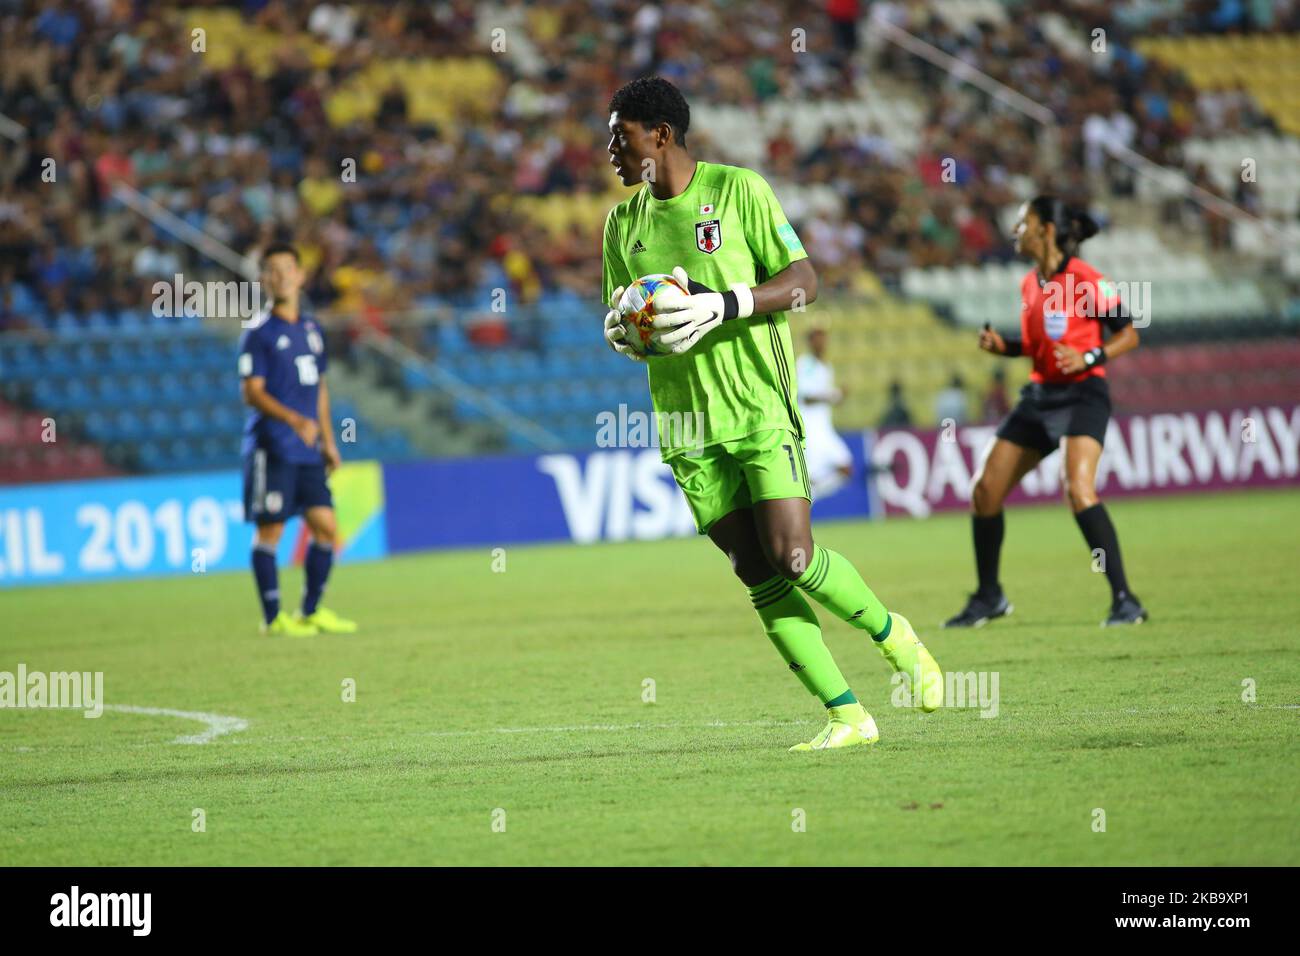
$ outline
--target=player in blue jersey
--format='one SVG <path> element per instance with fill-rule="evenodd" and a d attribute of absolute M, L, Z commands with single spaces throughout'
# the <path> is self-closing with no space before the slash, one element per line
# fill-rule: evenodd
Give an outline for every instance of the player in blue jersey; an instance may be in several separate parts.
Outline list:
<path fill-rule="evenodd" d="M 325 374 L 327 362 L 320 326 L 299 308 L 300 291 L 306 279 L 294 247 L 277 243 L 263 253 L 261 283 L 273 303 L 241 337 L 238 362 L 243 402 L 250 406 L 242 441 L 245 519 L 257 524 L 251 564 L 262 606 L 265 633 L 304 638 L 319 633 L 352 633 L 357 626 L 319 604 L 334 557 L 336 522 L 326 476 L 341 462 L 332 431 Z M 313 537 L 305 558 L 305 584 L 300 613 L 294 618 L 280 608 L 276 552 L 287 519 L 301 513 Z"/>

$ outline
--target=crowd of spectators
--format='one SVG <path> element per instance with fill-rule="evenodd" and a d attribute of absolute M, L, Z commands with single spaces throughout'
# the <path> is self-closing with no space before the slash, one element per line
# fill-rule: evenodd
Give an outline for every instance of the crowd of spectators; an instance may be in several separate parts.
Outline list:
<path fill-rule="evenodd" d="M 1011 254 L 998 217 L 1026 182 L 1085 202 L 1100 189 L 1123 193 L 1132 186 L 1108 146 L 1122 142 L 1160 162 L 1180 163 L 1179 144 L 1198 131 L 1267 128 L 1269 121 L 1240 90 L 1197 94 L 1180 75 L 1136 56 L 1128 42 L 1134 29 L 1170 29 L 1168 22 L 1133 24 L 1133 4 L 1071 4 L 1066 15 L 1107 30 L 1110 57 L 1082 60 L 1057 47 L 1040 27 L 1040 16 L 1063 11 L 1054 0 L 1025 0 L 1005 23 L 976 23 L 957 30 L 925 3 L 773 0 L 649 5 L 632 0 L 347 3 L 253 0 L 236 5 L 250 28 L 272 29 L 285 40 L 272 70 L 262 76 L 240 54 L 218 70 L 193 45 L 180 11 L 169 6 L 120 0 L 0 0 L 0 111 L 12 121 L 0 167 L 0 329 L 53 324 L 51 320 L 111 322 L 121 311 L 146 308 L 155 279 L 218 272 L 214 264 L 118 202 L 113 187 L 122 182 L 244 255 L 275 237 L 297 242 L 310 270 L 313 303 L 382 327 L 419 305 L 489 308 L 492 290 L 507 287 L 518 302 L 563 289 L 590 299 L 599 286 L 599 221 L 546 229 L 519 212 L 523 197 L 619 197 L 605 158 L 607 97 L 628 78 L 654 71 L 679 83 L 690 101 L 757 107 L 768 100 L 840 97 L 864 76 L 916 81 L 930 98 L 917 155 L 897 155 L 887 137 L 832 130 L 819 142 L 797 143 L 782 129 L 767 142 L 768 175 L 778 180 L 831 183 L 844 207 L 796 223 L 833 289 L 868 269 L 888 280 L 908 266 L 974 264 Z M 330 94 L 370 63 L 418 57 L 487 58 L 500 74 L 493 106 L 438 124 L 416 121 L 400 85 L 387 90 L 374 117 L 338 127 L 327 119 Z M 1059 125 L 1059 152 L 1043 151 L 1036 125 L 955 84 L 946 74 L 890 44 L 864 49 L 867 17 L 881 16 L 1052 109 Z M 1268 24 L 1257 21 L 1258 3 L 1188 2 L 1177 22 L 1205 30 L 1296 28 L 1295 3 L 1271 4 Z M 329 56 L 309 56 L 296 38 L 323 44 Z M 339 174 L 349 156 L 358 164 L 354 183 Z"/>
<path fill-rule="evenodd" d="M 1162 19 L 1135 19 L 1129 4 L 1075 3 L 1066 8 L 1054 0 L 1029 0 L 1013 5 L 1005 21 L 976 21 L 958 29 L 925 4 L 879 3 L 872 13 L 1050 110 L 1056 123 L 1048 144 L 1037 121 L 993 104 L 988 96 L 956 82 L 939 67 L 892 44 L 883 42 L 870 65 L 877 75 L 910 80 L 931 94 L 917 156 L 897 157 L 884 136 L 832 137 L 794 158 L 793 172 L 802 181 L 832 181 L 846 198 L 845 228 L 832 213 L 825 224 L 810 223 L 810 238 L 823 229 L 851 251 L 836 250 L 831 260 L 847 262 L 845 277 L 864 266 L 890 277 L 908 266 L 957 265 L 1006 260 L 1012 253 L 998 213 L 1026 196 L 1017 189 L 1056 193 L 1080 205 L 1134 193 L 1134 172 L 1115 155 L 1125 147 L 1163 164 L 1183 169 L 1198 186 L 1249 209 L 1256 205 L 1251 183 L 1243 182 L 1234 195 L 1224 197 L 1201 167 L 1185 163 L 1180 147 L 1188 138 L 1273 130 L 1272 122 L 1242 89 L 1195 91 L 1182 74 L 1140 56 L 1132 46 L 1138 31 L 1299 30 L 1300 5 L 1189 3 L 1181 15 L 1168 3 Z M 1228 221 L 1202 207 L 1190 204 L 1168 211 L 1181 225 L 1201 229 L 1215 247 L 1228 245 Z M 1077 26 L 1074 46 L 1064 46 L 1043 27 L 1047 15 L 1066 16 Z M 1104 31 L 1105 46 L 1092 53 L 1096 30 Z"/>

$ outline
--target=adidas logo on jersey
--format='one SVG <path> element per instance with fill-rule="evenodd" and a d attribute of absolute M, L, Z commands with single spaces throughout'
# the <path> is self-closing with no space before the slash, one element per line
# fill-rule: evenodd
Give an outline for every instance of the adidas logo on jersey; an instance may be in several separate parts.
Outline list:
<path fill-rule="evenodd" d="M 634 244 L 629 255 L 635 255 L 646 251 L 646 248 L 639 239 Z"/>

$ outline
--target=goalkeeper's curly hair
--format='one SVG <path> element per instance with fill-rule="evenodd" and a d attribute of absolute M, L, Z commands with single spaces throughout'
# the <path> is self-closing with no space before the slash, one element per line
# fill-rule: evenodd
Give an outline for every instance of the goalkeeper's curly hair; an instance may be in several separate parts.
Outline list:
<path fill-rule="evenodd" d="M 609 112 L 618 112 L 622 119 L 638 122 L 646 128 L 665 122 L 673 129 L 677 145 L 686 148 L 686 136 L 690 122 L 690 111 L 687 102 L 675 85 L 660 76 L 638 78 L 626 84 L 612 96 L 609 106 Z"/>

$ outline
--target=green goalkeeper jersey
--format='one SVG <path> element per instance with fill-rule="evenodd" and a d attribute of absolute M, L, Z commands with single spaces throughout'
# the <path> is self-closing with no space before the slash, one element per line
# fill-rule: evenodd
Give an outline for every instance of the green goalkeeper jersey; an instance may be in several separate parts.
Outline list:
<path fill-rule="evenodd" d="M 684 267 L 690 279 L 720 292 L 739 282 L 753 288 L 807 255 L 767 182 L 755 172 L 740 167 L 700 162 L 686 191 L 665 201 L 654 198 L 648 184 L 612 209 L 605 223 L 603 242 L 603 296 L 607 303 L 616 287 L 628 285 L 638 277 Z M 787 429 L 803 440 L 803 426 L 796 404 L 793 347 L 784 311 L 724 322 L 683 354 L 651 357 L 647 364 L 650 392 L 656 414 L 662 458 L 666 461 L 701 445 L 730 441 L 773 428 Z M 686 445 L 679 423 L 696 414 L 704 435 Z"/>

